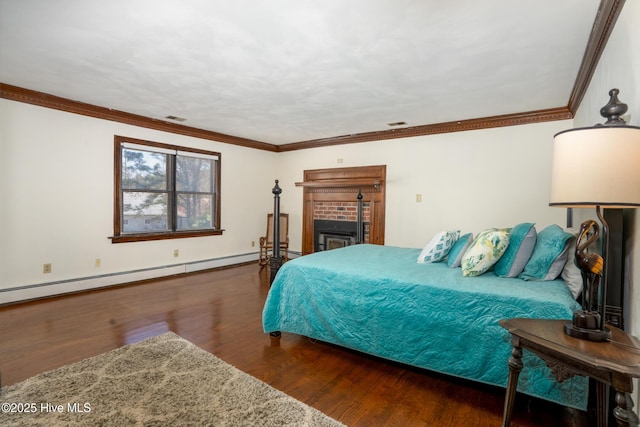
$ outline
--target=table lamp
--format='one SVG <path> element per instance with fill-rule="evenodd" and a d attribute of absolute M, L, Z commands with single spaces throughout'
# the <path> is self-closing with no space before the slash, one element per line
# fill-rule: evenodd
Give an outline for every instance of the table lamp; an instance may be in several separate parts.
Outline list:
<path fill-rule="evenodd" d="M 603 208 L 634 208 L 640 206 L 640 127 L 626 125 L 621 117 L 627 110 L 627 105 L 618 100 L 619 89 L 611 89 L 609 103 L 600 109 L 600 114 L 607 119 L 605 123 L 586 128 L 577 128 L 559 132 L 554 137 L 550 206 L 573 208 L 596 208 L 596 214 L 602 226 L 600 231 L 597 221 L 589 220 L 582 223 L 576 247 L 576 262 L 583 275 L 582 307 L 574 313 L 572 321 L 565 324 L 564 330 L 567 335 L 591 341 L 607 341 L 612 334 L 605 325 L 609 238 L 609 229 L 602 213 Z M 601 255 L 586 252 L 586 247 L 600 236 Z"/>

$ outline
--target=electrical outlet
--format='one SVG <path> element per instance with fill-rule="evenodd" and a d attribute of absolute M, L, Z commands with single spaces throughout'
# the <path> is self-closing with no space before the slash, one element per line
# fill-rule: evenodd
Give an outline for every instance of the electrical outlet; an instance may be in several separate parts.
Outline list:
<path fill-rule="evenodd" d="M 341 164 L 342 162 L 343 164 L 343 159 L 342 158 L 338 158 L 337 161 L 337 163 Z"/>
<path fill-rule="evenodd" d="M 417 203 L 421 203 L 422 201 L 422 194 L 416 194 L 416 201 Z"/>
<path fill-rule="evenodd" d="M 173 256 L 175 257 L 179 257 L 179 251 L 178 249 L 174 249 Z"/>
<path fill-rule="evenodd" d="M 45 263 L 43 266 L 43 273 L 46 274 L 51 273 L 52 271 L 52 264 L 50 263 Z"/>
<path fill-rule="evenodd" d="M 100 258 L 96 258 L 95 261 L 94 266 L 97 268 L 101 266 L 101 260 Z"/>
<path fill-rule="evenodd" d="M 255 247 L 255 241 L 252 241 L 251 244 L 252 247 Z"/>

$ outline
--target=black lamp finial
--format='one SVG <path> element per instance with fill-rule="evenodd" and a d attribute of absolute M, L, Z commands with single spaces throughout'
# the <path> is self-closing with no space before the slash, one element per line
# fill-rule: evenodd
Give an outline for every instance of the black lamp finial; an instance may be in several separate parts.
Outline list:
<path fill-rule="evenodd" d="M 619 90 L 620 89 L 614 88 L 609 91 L 610 99 L 608 103 L 600 109 L 600 115 L 608 120 L 604 123 L 605 126 L 620 125 L 624 125 L 627 123 L 620 117 L 625 114 L 628 108 L 627 104 L 620 102 L 618 98 Z"/>

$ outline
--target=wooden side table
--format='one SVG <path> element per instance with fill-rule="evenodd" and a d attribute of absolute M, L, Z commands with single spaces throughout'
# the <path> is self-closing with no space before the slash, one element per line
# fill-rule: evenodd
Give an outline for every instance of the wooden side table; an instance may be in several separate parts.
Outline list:
<path fill-rule="evenodd" d="M 519 374 L 522 369 L 522 350 L 526 349 L 536 354 L 548 365 L 558 381 L 562 381 L 575 375 L 587 376 L 597 380 L 596 394 L 597 398 L 597 423 L 599 427 L 606 426 L 608 421 L 608 386 L 612 386 L 616 391 L 614 415 L 618 426 L 639 426 L 638 416 L 633 412 L 633 402 L 629 394 L 633 391 L 632 378 L 640 378 L 640 341 L 632 336 L 615 327 L 608 325 L 612 332 L 612 339 L 607 342 L 593 342 L 571 337 L 564 333 L 563 326 L 566 320 L 531 319 L 518 318 L 501 320 L 499 324 L 510 332 L 513 346 L 512 355 L 509 360 L 509 375 L 504 408 L 503 427 L 509 426 L 512 413 L 512 407 L 516 392 Z"/>

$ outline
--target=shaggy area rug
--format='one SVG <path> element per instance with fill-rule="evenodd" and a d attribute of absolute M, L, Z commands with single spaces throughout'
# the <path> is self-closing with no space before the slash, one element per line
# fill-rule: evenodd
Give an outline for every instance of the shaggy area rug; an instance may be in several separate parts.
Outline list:
<path fill-rule="evenodd" d="M 343 426 L 335 420 L 226 363 L 175 334 L 168 333 L 35 376 L 20 383 L 2 388 L 0 396 L 0 426 L 244 426 Z"/>

